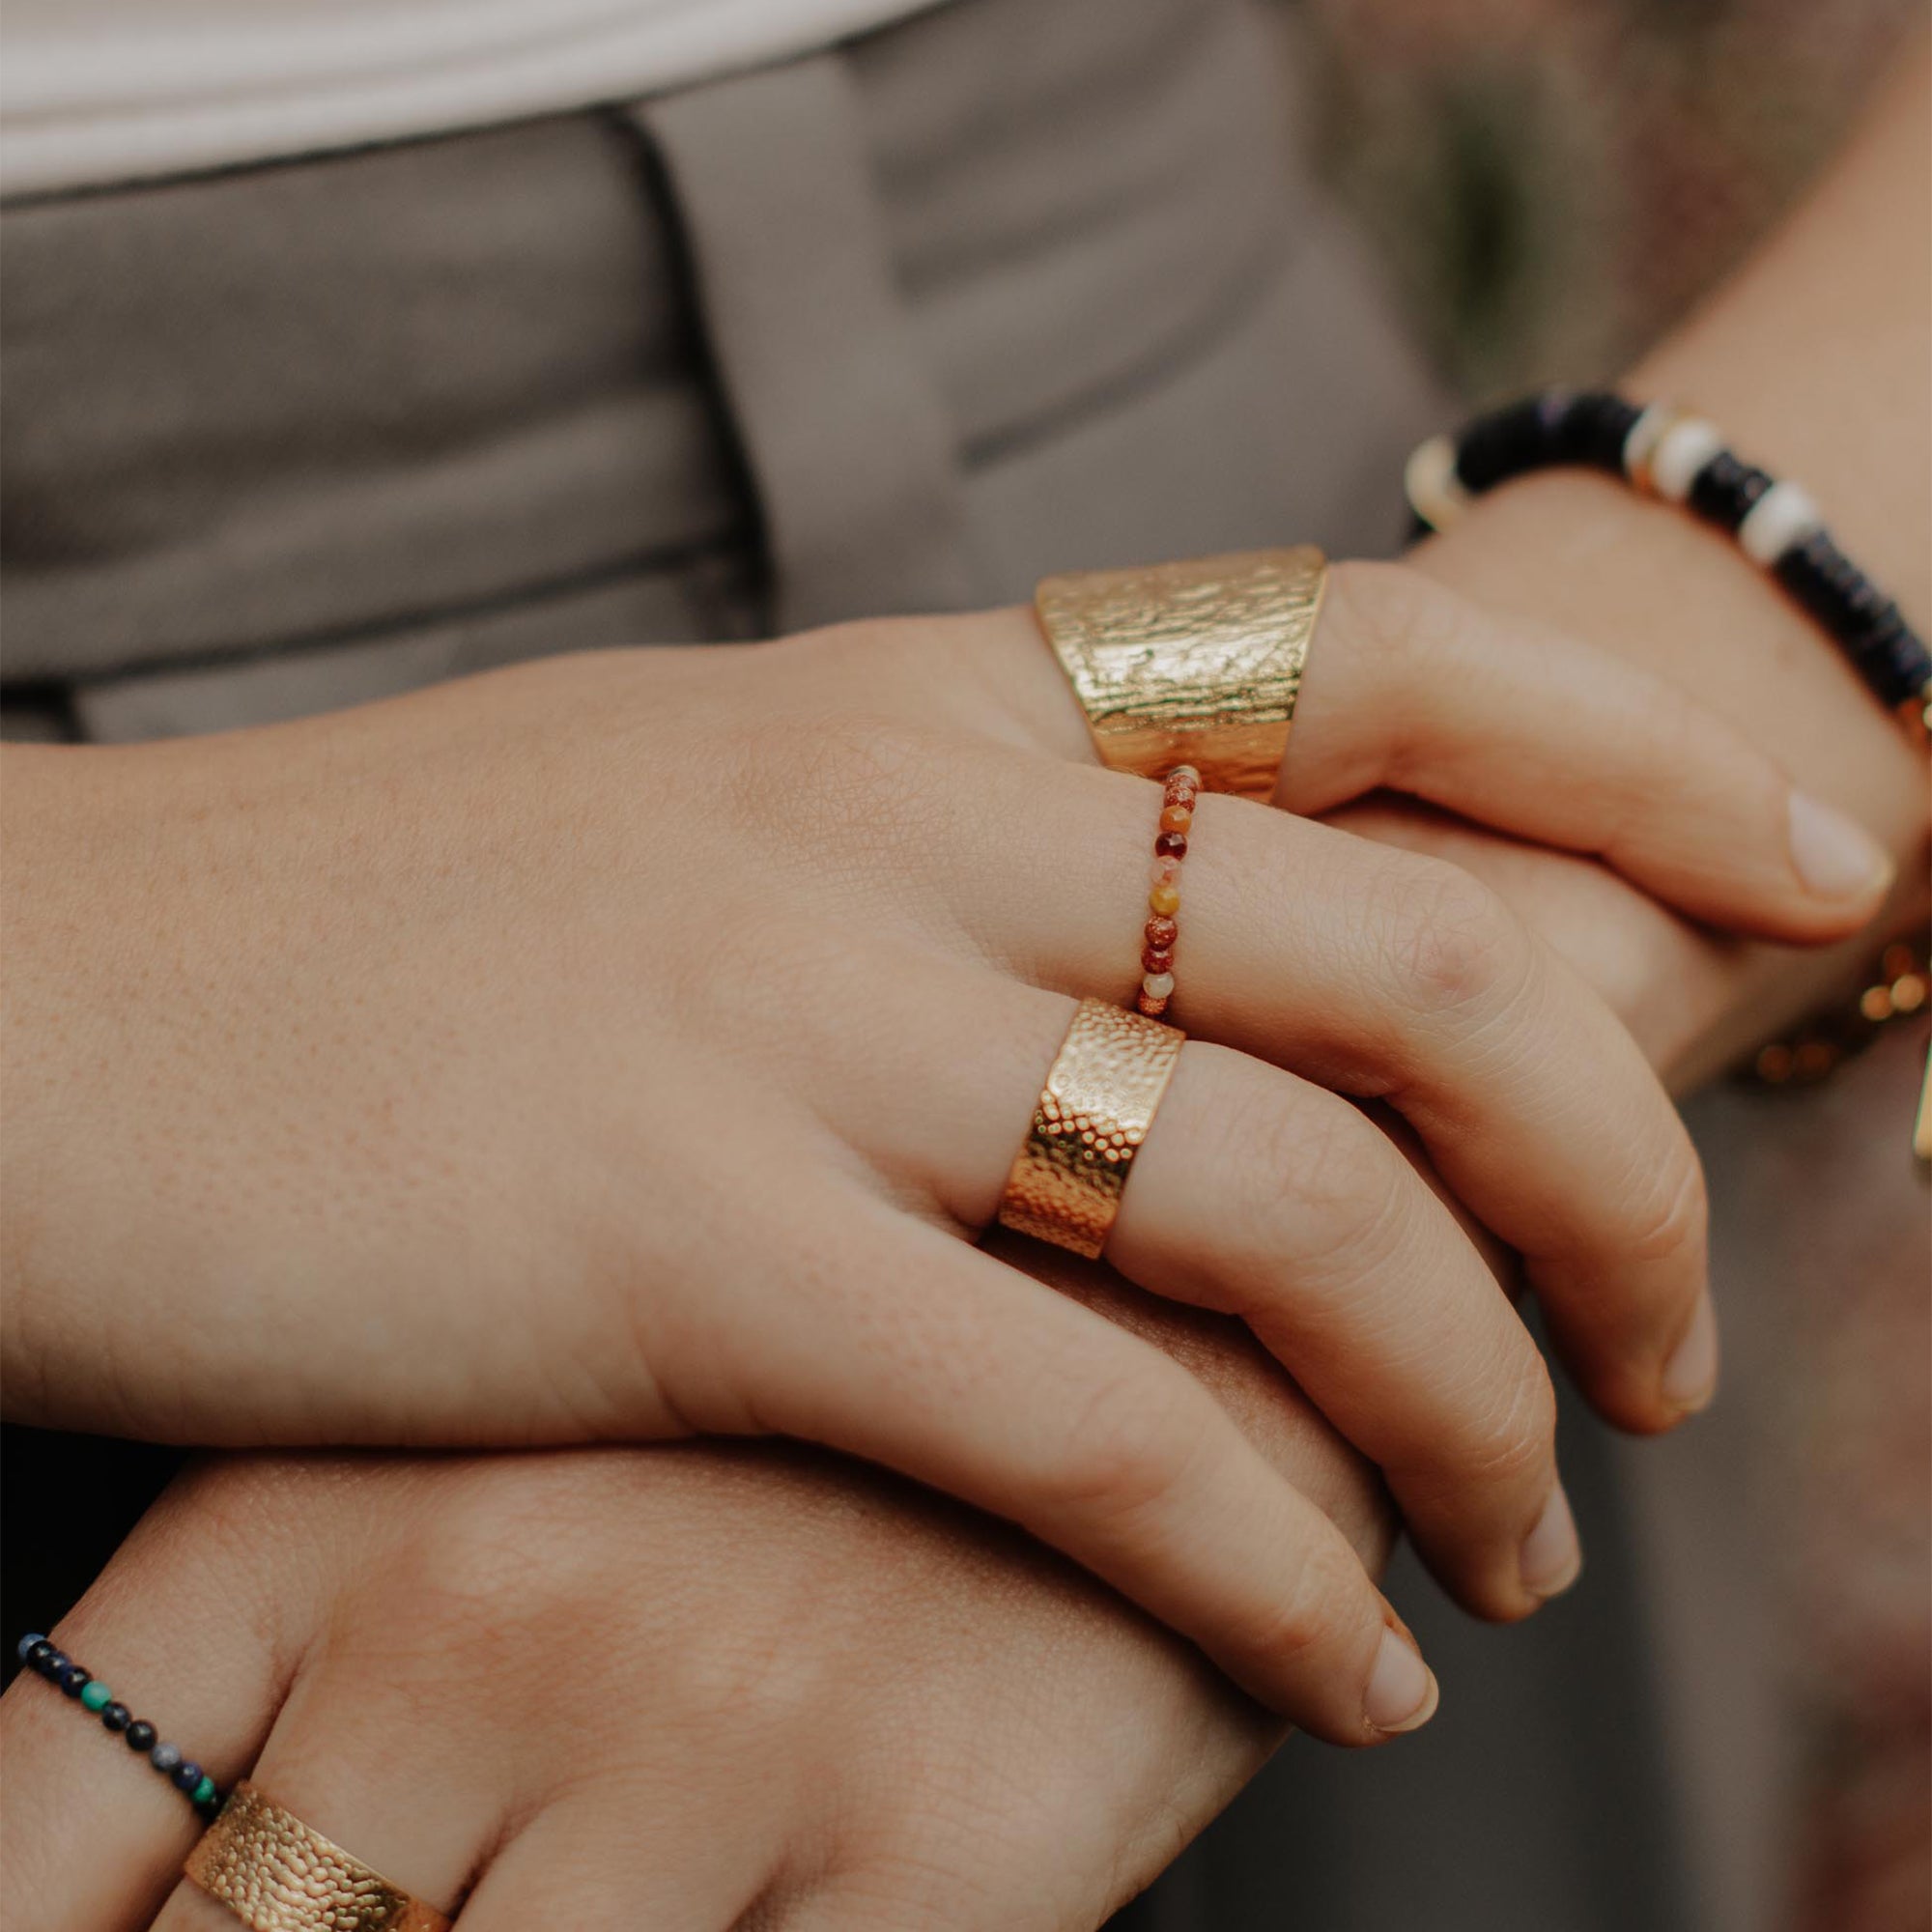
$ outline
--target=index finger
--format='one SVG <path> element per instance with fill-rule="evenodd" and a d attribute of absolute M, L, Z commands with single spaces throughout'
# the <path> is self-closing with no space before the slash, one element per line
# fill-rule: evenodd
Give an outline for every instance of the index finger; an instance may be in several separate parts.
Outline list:
<path fill-rule="evenodd" d="M 1656 898 L 1696 919 L 1781 940 L 1814 943 L 1847 936 L 1873 916 L 1893 876 L 1889 855 L 1862 826 L 1803 790 L 1740 732 L 1673 684 L 1608 652 L 1470 603 L 1404 566 L 1347 562 L 1333 566 L 1275 802 L 1311 816 L 1379 789 L 1415 796 L 1496 830 L 1566 851 L 1598 857 Z"/>

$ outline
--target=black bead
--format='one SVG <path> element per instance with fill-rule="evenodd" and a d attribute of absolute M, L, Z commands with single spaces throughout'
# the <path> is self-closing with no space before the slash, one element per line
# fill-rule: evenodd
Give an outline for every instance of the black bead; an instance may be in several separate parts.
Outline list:
<path fill-rule="evenodd" d="M 41 1638 L 27 1652 L 24 1661 L 28 1667 L 38 1672 L 42 1672 L 44 1660 L 53 1654 L 55 1647 L 47 1638 Z"/>
<path fill-rule="evenodd" d="M 149 1721 L 136 1719 L 130 1722 L 124 1733 L 125 1741 L 131 1750 L 144 1754 L 151 1750 L 157 1739 L 156 1728 Z"/>
<path fill-rule="evenodd" d="M 1689 506 L 1702 518 L 1735 534 L 1753 505 L 1773 485 L 1774 479 L 1764 470 L 1746 464 L 1726 449 L 1714 456 L 1693 477 L 1688 498 Z"/>
<path fill-rule="evenodd" d="M 1837 547 L 1827 532 L 1819 531 L 1790 547 L 1774 566 L 1774 575 L 1800 603 L 1839 643 L 1849 643 L 1857 635 L 1876 627 L 1889 601 Z"/>
<path fill-rule="evenodd" d="M 226 1802 L 226 1795 L 217 1789 L 206 1799 L 195 1801 L 194 1807 L 197 1813 L 206 1820 L 212 1820 L 219 1813 Z"/>
<path fill-rule="evenodd" d="M 43 1677 L 57 1683 L 63 1670 L 70 1666 L 71 1661 L 64 1652 L 50 1646 L 45 1652 L 37 1659 L 34 1666 Z"/>
<path fill-rule="evenodd" d="M 1932 652 L 1911 628 L 1896 605 L 1889 603 L 1879 621 L 1846 646 L 1848 656 L 1874 695 L 1889 708 L 1918 697 L 1932 683 Z"/>
<path fill-rule="evenodd" d="M 81 1691 L 92 1679 L 92 1673 L 80 1665 L 70 1662 L 63 1671 L 58 1681 L 62 1691 L 71 1698 L 78 1699 Z"/>
<path fill-rule="evenodd" d="M 1479 418 L 1464 429 L 1458 440 L 1457 474 L 1465 487 L 1477 495 L 1553 461 L 1571 402 L 1569 391 L 1553 390 L 1522 399 Z"/>
<path fill-rule="evenodd" d="M 1551 418 L 1548 430 L 1549 461 L 1563 464 L 1589 467 L 1622 474 L 1624 444 L 1642 411 L 1612 392 L 1587 391 L 1569 396 L 1559 415 Z"/>
<path fill-rule="evenodd" d="M 99 1714 L 100 1721 L 107 1730 L 118 1733 L 128 1729 L 131 1720 L 131 1714 L 128 1706 L 116 1700 L 104 1705 Z"/>
<path fill-rule="evenodd" d="M 183 1760 L 169 1775 L 171 1782 L 182 1792 L 191 1794 L 201 1781 L 203 1770 L 200 1765 L 190 1760 Z"/>

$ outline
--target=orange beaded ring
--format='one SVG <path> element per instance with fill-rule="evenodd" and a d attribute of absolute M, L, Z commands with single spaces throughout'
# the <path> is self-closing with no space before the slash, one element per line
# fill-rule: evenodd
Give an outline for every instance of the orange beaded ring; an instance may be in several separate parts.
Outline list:
<path fill-rule="evenodd" d="M 1144 927 L 1143 977 L 1136 1002 L 1138 1011 L 1150 1018 L 1162 1018 L 1176 989 L 1172 964 L 1179 928 L 1176 917 L 1180 903 L 1179 877 L 1186 852 L 1201 778 L 1197 768 L 1182 764 L 1167 774 L 1148 901 L 1151 915 Z"/>

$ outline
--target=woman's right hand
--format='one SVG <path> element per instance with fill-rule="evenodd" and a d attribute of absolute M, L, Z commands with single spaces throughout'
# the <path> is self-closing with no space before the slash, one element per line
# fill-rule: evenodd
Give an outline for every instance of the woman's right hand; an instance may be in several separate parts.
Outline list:
<path fill-rule="evenodd" d="M 1365 1744 L 1426 1718 L 1434 1693 L 1358 1560 L 1321 1512 L 1265 1465 L 1197 1380 L 1158 1350 L 975 1248 L 1077 995 L 1131 992 L 1157 788 L 1090 767 L 1080 718 L 1024 613 L 846 628 L 767 646 L 562 659 L 300 724 L 131 751 L 10 751 L 7 1383 L 22 1418 L 205 1442 L 526 1443 L 724 1432 L 796 1435 L 884 1463 L 1028 1526 L 1198 1641 L 1244 1685 L 1321 1736 Z M 1133 1175 L 1108 1256 L 1145 1286 L 1242 1316 L 1388 1480 L 1426 1556 L 1461 1600 L 1489 1616 L 1522 1615 L 1575 1573 L 1544 1366 L 1473 1242 L 1389 1141 L 1337 1093 L 1384 1099 L 1406 1116 L 1465 1209 L 1521 1253 L 1579 1379 L 1614 1421 L 1662 1429 L 1705 1400 L 1714 1372 L 1698 1168 L 1680 1125 L 1622 1028 L 1487 892 L 1455 868 L 1242 802 L 1203 800 L 1188 866 L 1179 1018 L 1195 1033 Z M 1416 627 L 1414 591 L 1374 572 L 1335 578 L 1350 659 L 1312 680 L 1296 733 L 1386 778 L 1388 729 L 1415 790 L 1524 837 L 1588 841 L 1575 797 L 1598 802 L 1613 864 L 1687 911 L 1795 939 L 1836 936 L 1869 913 L 1883 876 L 1816 891 L 1794 863 L 1790 786 L 1728 730 L 1611 660 L 1498 627 Z M 1563 786 L 1499 781 L 1532 750 Z M 1420 635 L 1435 696 L 1403 652 Z"/>

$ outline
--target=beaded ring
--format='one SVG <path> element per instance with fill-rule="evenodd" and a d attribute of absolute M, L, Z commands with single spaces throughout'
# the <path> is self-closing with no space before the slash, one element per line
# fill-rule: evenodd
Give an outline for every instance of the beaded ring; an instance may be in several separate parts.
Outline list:
<path fill-rule="evenodd" d="M 1835 544 L 1808 494 L 1736 457 L 1712 423 L 1664 403 L 1641 407 L 1614 393 L 1553 389 L 1535 394 L 1480 416 L 1455 435 L 1432 438 L 1413 452 L 1405 474 L 1406 493 L 1421 532 L 1448 527 L 1473 497 L 1507 480 L 1548 467 L 1583 466 L 1621 476 L 1642 491 L 1686 507 L 1733 536 L 1749 557 L 1769 572 L 1834 640 L 1865 684 L 1885 706 L 1902 711 L 1915 730 L 1932 724 L 1932 655 L 1893 602 Z"/>
<path fill-rule="evenodd" d="M 154 1770 L 183 1793 L 205 1821 L 219 1811 L 226 1798 L 198 1763 L 185 1757 L 179 1747 L 160 1739 L 154 1723 L 133 1717 L 128 1705 L 115 1699 L 107 1686 L 71 1659 L 43 1634 L 32 1632 L 19 1640 L 15 1652 L 23 1663 L 99 1718 L 106 1731 L 121 1735 L 128 1747 L 146 1757 Z"/>
<path fill-rule="evenodd" d="M 1142 960 L 1143 977 L 1136 1000 L 1138 1010 L 1150 1019 L 1162 1017 L 1175 991 L 1174 948 L 1179 929 L 1175 916 L 1179 906 L 1179 876 L 1186 852 L 1201 778 L 1196 767 L 1181 764 L 1169 773 L 1165 783 L 1148 901 L 1151 915 L 1144 925 Z"/>

